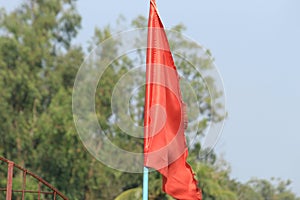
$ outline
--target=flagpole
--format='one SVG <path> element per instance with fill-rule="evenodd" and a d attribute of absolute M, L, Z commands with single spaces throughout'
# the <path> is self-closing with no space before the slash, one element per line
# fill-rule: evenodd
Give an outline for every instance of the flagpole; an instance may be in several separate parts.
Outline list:
<path fill-rule="evenodd" d="M 148 200 L 148 182 L 149 176 L 148 178 L 149 170 L 148 168 L 144 166 L 143 175 L 143 200 Z"/>
<path fill-rule="evenodd" d="M 145 166 L 144 165 L 143 172 L 143 195 L 142 200 L 148 200 L 148 192 L 149 188 L 148 190 L 149 180 L 149 168 Z M 151 4 L 156 7 L 155 8 L 157 11 L 156 6 L 155 0 L 150 0 L 150 4 Z M 146 98 L 145 98 L 145 102 L 148 102 L 149 104 L 150 100 L 149 101 L 150 96 L 148 94 Z M 150 76 L 150 73 L 148 71 L 148 67 L 146 70 L 146 76 Z M 149 77 L 146 77 L 146 83 L 148 79 L 149 80 L 150 80 Z M 146 139 L 145 141 L 144 139 L 144 149 L 145 147 Z M 147 97 L 148 99 L 147 101 L 146 99 Z M 148 106 L 146 105 L 145 105 L 146 107 Z M 149 135 L 147 134 L 146 134 L 147 136 Z M 150 19 L 150 14 L 149 17 Z"/>

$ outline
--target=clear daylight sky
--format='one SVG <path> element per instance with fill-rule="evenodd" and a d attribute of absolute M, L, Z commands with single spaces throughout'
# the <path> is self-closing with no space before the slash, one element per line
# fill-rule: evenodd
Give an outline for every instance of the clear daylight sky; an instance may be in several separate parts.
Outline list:
<path fill-rule="evenodd" d="M 226 92 L 226 105 L 229 116 L 226 121 L 222 136 L 216 147 L 217 152 L 224 155 L 225 160 L 229 162 L 232 168 L 231 177 L 244 182 L 252 177 L 265 178 L 278 177 L 292 180 L 292 190 L 300 196 L 300 60 L 300 0 L 229 0 L 225 1 L 217 0 L 206 1 L 200 0 L 173 1 L 169 0 L 156 0 L 159 11 L 165 27 L 169 28 L 179 23 L 183 23 L 188 29 L 184 33 L 211 51 L 217 66 L 223 78 Z M 86 45 L 93 35 L 95 26 L 102 27 L 108 24 L 114 24 L 120 13 L 129 21 L 139 15 L 148 16 L 149 0 L 109 0 L 105 1 L 87 0 L 78 0 L 78 9 L 82 17 L 82 29 L 74 43 Z M 22 2 L 21 0 L 0 0 L 0 5 L 10 11 Z"/>

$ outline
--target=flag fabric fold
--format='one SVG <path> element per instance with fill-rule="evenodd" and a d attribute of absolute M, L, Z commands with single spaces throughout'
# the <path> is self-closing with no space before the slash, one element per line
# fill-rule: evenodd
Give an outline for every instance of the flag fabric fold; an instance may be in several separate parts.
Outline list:
<path fill-rule="evenodd" d="M 145 97 L 144 132 L 145 137 L 144 142 L 144 165 L 157 170 L 163 175 L 163 189 L 166 193 L 179 200 L 202 200 L 201 192 L 198 188 L 192 169 L 186 161 L 188 154 L 184 132 L 187 123 L 185 109 L 185 105 L 182 100 L 179 85 L 179 77 L 173 59 L 166 34 L 158 13 L 155 0 L 150 0 L 150 10 L 148 26 L 148 41 L 146 66 L 146 93 Z"/>

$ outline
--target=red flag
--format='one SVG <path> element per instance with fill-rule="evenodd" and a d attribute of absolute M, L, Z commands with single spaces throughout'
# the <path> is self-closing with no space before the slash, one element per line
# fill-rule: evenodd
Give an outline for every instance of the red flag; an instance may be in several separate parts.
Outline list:
<path fill-rule="evenodd" d="M 182 101 L 179 85 L 179 77 L 170 50 L 168 41 L 161 21 L 157 10 L 155 0 L 150 0 L 150 12 L 148 26 L 148 38 L 146 80 L 145 110 L 144 117 L 145 134 L 144 145 L 145 160 L 144 165 L 158 170 L 163 175 L 163 190 L 168 194 L 179 200 L 202 200 L 201 190 L 199 190 L 191 168 L 186 161 L 188 154 L 184 132 L 186 124 L 185 115 L 185 105 Z"/>

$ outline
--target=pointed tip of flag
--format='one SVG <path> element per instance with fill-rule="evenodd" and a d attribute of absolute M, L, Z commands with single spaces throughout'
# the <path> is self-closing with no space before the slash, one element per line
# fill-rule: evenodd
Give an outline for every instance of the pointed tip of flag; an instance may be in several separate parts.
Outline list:
<path fill-rule="evenodd" d="M 150 4 L 151 2 L 155 7 L 156 5 L 156 0 L 150 0 Z"/>

